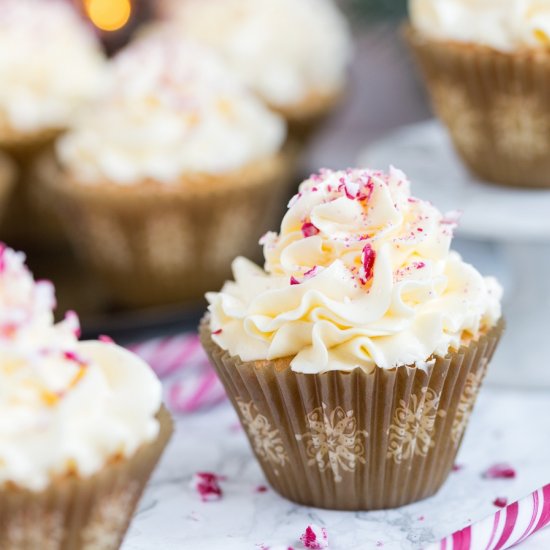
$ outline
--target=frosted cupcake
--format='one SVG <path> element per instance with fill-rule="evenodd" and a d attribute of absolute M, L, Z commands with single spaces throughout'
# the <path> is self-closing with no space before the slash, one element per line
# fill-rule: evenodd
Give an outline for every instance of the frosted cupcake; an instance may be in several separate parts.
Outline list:
<path fill-rule="evenodd" d="M 21 180 L 10 205 L 9 217 L 2 230 L 2 238 L 16 239 L 22 241 L 42 241 L 47 237 L 59 239 L 59 230 L 43 198 L 38 194 L 33 177 L 26 169 L 37 151 L 51 144 L 54 138 L 68 126 L 78 110 L 97 94 L 102 82 L 104 59 L 99 43 L 71 5 L 64 0 L 0 0 L 0 141 L 0 147 L 14 156 L 21 166 Z M 25 221 L 33 218 L 32 229 Z"/>
<path fill-rule="evenodd" d="M 58 167 L 50 181 L 66 210 L 66 217 L 78 254 L 104 277 L 116 301 L 131 305 L 147 305 L 197 298 L 216 281 L 219 285 L 228 274 L 230 262 L 236 253 L 253 250 L 257 238 L 269 225 L 285 187 L 288 165 L 280 150 L 285 138 L 285 121 L 269 111 L 214 57 L 197 46 L 166 35 L 151 37 L 135 43 L 113 61 L 111 89 L 57 144 Z"/>
<path fill-rule="evenodd" d="M 322 171 L 302 183 L 283 220 L 280 233 L 269 233 L 262 239 L 266 261 L 264 270 L 241 257 L 233 265 L 235 280 L 227 283 L 219 293 L 208 293 L 209 311 L 200 328 L 202 342 L 227 389 L 266 476 L 277 492 L 298 503 L 333 509 L 364 510 L 397 507 L 435 494 L 450 472 L 489 362 L 502 331 L 499 284 L 492 278 L 485 278 L 450 249 L 456 215 L 442 215 L 433 205 L 412 197 L 406 175 L 392 168 L 388 174 L 372 170 Z"/>
<path fill-rule="evenodd" d="M 458 152 L 475 174 L 486 181 L 517 186 L 550 187 L 550 109 L 548 105 L 548 87 L 550 80 L 550 3 L 538 0 L 410 0 L 411 26 L 406 33 L 425 76 L 436 112 L 448 128 Z"/>
<path fill-rule="evenodd" d="M 111 343 L 94 341 L 78 342 L 78 319 L 74 313 L 68 314 L 63 322 L 54 325 L 52 311 L 55 306 L 53 286 L 47 282 L 35 282 L 24 264 L 24 255 L 1 245 L 0 251 L 0 548 L 40 548 L 45 540 L 50 550 L 95 548 L 117 550 L 145 485 L 170 436 L 171 422 L 167 413 L 161 407 L 161 386 L 149 367 L 133 354 Z"/>
<path fill-rule="evenodd" d="M 173 22 L 184 36 L 191 37 L 215 49 L 225 60 L 268 105 L 286 118 L 292 134 L 304 135 L 332 110 L 342 95 L 346 84 L 347 70 L 351 55 L 351 38 L 347 23 L 332 0 L 188 0 L 165 2 L 165 16 Z"/>

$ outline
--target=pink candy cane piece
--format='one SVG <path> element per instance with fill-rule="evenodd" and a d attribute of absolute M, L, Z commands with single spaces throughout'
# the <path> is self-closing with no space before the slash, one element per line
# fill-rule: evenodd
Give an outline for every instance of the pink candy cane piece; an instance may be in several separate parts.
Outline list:
<path fill-rule="evenodd" d="M 206 368 L 200 372 L 187 376 L 183 379 L 176 382 L 170 387 L 168 400 L 171 409 L 177 412 L 188 413 L 194 412 L 217 404 L 225 400 L 226 396 L 225 391 L 215 372 L 210 368 Z"/>
<path fill-rule="evenodd" d="M 312 524 L 313 525 L 308 525 L 304 533 L 301 535 L 300 540 L 304 547 L 304 548 L 312 550 L 321 550 L 328 549 L 328 535 L 326 529 L 323 527 L 319 527 L 318 525 Z"/>
<path fill-rule="evenodd" d="M 197 334 L 190 335 L 184 334 L 177 336 L 153 339 L 147 341 L 129 346 L 129 349 L 138 355 L 151 366 L 158 376 L 162 378 L 166 377 L 187 366 L 206 362 L 206 357 L 200 345 L 200 341 Z"/>
<path fill-rule="evenodd" d="M 495 514 L 447 537 L 441 541 L 428 546 L 425 550 L 505 550 L 520 543 L 536 532 L 550 524 L 550 484 L 541 488 L 522 500 L 512 503 Z"/>

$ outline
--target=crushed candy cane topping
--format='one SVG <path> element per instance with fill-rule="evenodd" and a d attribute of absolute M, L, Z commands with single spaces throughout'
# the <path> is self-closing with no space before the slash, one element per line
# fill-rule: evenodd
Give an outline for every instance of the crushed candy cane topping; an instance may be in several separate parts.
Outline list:
<path fill-rule="evenodd" d="M 304 181 L 289 205 L 278 233 L 268 232 L 262 239 L 265 261 L 263 270 L 241 257 L 232 262 L 235 281 L 228 282 L 219 293 L 208 293 L 212 329 L 224 328 L 223 334 L 216 337 L 216 344 L 245 361 L 292 357 L 291 366 L 295 372 L 314 373 L 336 370 L 350 371 L 359 367 L 370 373 L 376 366 L 389 369 L 404 365 L 424 365 L 434 355 L 444 355 L 494 326 L 501 317 L 501 287 L 494 278 L 483 276 L 450 248 L 458 216 L 455 212 L 445 215 L 430 203 L 411 196 L 411 185 L 405 174 L 391 166 L 388 172 L 367 169 L 321 170 Z"/>
<path fill-rule="evenodd" d="M 497 497 L 493 502 L 493 504 L 497 507 L 502 508 L 506 507 L 508 503 L 508 499 L 504 497 Z"/>
<path fill-rule="evenodd" d="M 304 533 L 301 535 L 300 540 L 304 547 L 304 548 L 312 550 L 321 550 L 329 548 L 328 541 L 328 536 L 327 531 L 324 527 L 320 527 L 314 524 L 311 525 L 308 525 Z"/>
<path fill-rule="evenodd" d="M 200 495 L 202 502 L 209 502 L 219 500 L 222 498 L 223 492 L 219 482 L 225 480 L 224 476 L 220 476 L 214 473 L 208 472 L 198 472 L 193 475 L 191 482 L 191 487 Z"/>
<path fill-rule="evenodd" d="M 484 472 L 482 477 L 486 479 L 513 479 L 517 476 L 516 471 L 513 467 L 508 464 L 504 463 L 500 463 L 492 466 Z"/>

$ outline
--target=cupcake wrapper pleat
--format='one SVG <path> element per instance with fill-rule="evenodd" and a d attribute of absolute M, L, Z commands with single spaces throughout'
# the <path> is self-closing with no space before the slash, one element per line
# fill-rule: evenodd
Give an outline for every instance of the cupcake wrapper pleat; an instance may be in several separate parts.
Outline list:
<path fill-rule="evenodd" d="M 230 275 L 231 262 L 237 255 L 254 255 L 258 249 L 257 244 L 262 234 L 271 228 L 279 214 L 277 207 L 285 193 L 289 167 L 286 157 L 276 157 L 249 171 L 236 172 L 225 182 L 225 176 L 197 176 L 195 180 L 172 185 L 152 182 L 126 186 L 110 183 L 87 185 L 68 181 L 50 159 L 43 159 L 46 186 L 58 203 L 76 252 L 83 262 L 99 274 L 116 302 L 131 306 L 146 306 L 188 300 L 201 300 L 208 289 L 220 287 Z"/>
<path fill-rule="evenodd" d="M 220 377 L 247 433 L 252 448 L 269 482 L 282 496 L 301 504 L 339 510 L 370 510 L 398 507 L 433 495 L 441 486 L 451 470 L 488 365 L 503 330 L 503 321 L 477 340 L 444 357 L 436 357 L 427 368 L 401 367 L 390 370 L 376 368 L 369 374 L 358 368 L 349 373 L 336 371 L 313 375 L 292 372 L 289 360 L 244 362 L 218 347 L 212 340 L 207 316 L 200 326 L 201 341 Z"/>
<path fill-rule="evenodd" d="M 550 67 L 550 56 L 547 51 L 519 51 L 511 53 L 501 52 L 485 46 L 432 40 L 407 27 L 405 34 L 425 78 L 435 111 L 448 129 L 459 154 L 472 171 L 486 181 L 517 186 L 550 187 Z"/>
<path fill-rule="evenodd" d="M 160 432 L 155 441 L 140 448 L 133 457 L 109 464 L 98 473 L 86 479 L 68 477 L 53 482 L 49 488 L 39 493 L 7 486 L 0 490 L 0 549 L 6 550 L 115 550 L 119 548 L 129 525 L 144 488 L 172 433 L 172 422 L 167 411 L 163 409 L 159 412 Z"/>

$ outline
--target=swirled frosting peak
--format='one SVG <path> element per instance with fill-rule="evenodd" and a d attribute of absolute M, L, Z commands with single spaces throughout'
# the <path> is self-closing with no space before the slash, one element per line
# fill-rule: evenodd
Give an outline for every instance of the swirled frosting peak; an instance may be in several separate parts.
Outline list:
<path fill-rule="evenodd" d="M 155 438 L 159 427 L 155 417 L 161 403 L 160 383 L 150 369 L 139 358 L 112 343 L 100 341 L 80 342 L 78 317 L 71 311 L 62 322 L 55 324 L 53 314 L 55 303 L 53 286 L 46 282 L 36 282 L 24 264 L 25 256 L 0 244 L 0 488 L 7 483 L 35 491 L 43 490 L 56 478 L 69 475 L 88 476 L 98 471 L 110 460 L 131 456 L 139 446 Z"/>
<path fill-rule="evenodd" d="M 431 204 L 411 196 L 409 181 L 401 171 L 391 167 L 389 173 L 372 170 L 321 171 L 302 183 L 282 222 L 280 233 L 269 233 L 262 238 L 266 262 L 264 271 L 244 258 L 237 258 L 232 266 L 235 280 L 227 283 L 220 292 L 207 294 L 214 341 L 223 348 L 247 361 L 292 357 L 291 366 L 296 372 L 315 373 L 333 370 L 371 369 L 376 366 L 387 369 L 402 365 L 423 365 L 435 354 L 442 355 L 495 324 L 501 316 L 500 301 L 502 291 L 495 279 L 484 277 L 450 248 L 454 228 L 458 219 L 457 213 L 442 214 Z"/>

